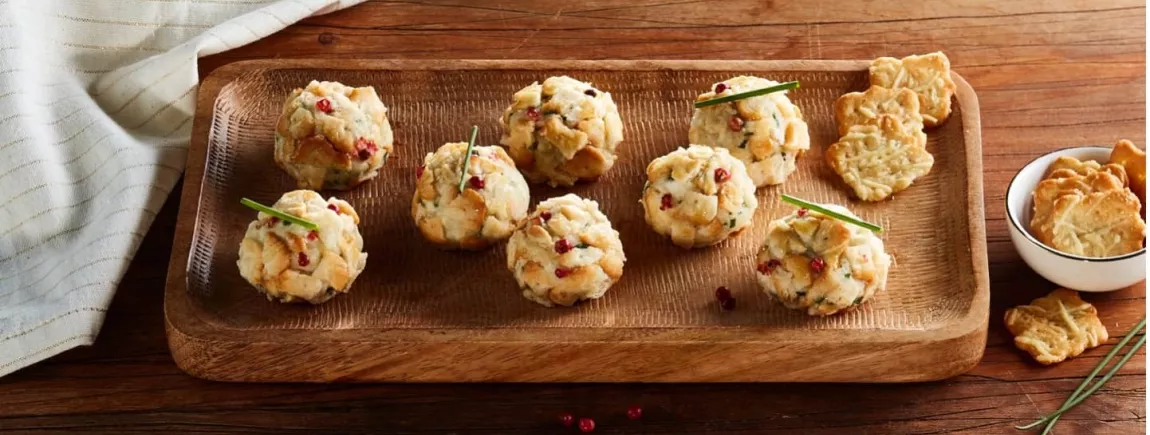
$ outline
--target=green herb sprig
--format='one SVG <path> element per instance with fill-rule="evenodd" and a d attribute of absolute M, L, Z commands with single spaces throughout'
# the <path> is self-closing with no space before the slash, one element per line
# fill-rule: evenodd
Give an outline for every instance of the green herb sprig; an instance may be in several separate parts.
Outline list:
<path fill-rule="evenodd" d="M 1046 422 L 1046 425 L 1041 433 L 1044 435 L 1048 434 L 1063 413 L 1079 404 L 1103 386 L 1108 380 L 1114 376 L 1117 372 L 1146 342 L 1146 336 L 1143 334 L 1133 347 L 1096 383 L 1087 390 L 1086 387 L 1126 344 L 1143 330 L 1147 319 L 1143 317 L 1137 325 L 1106 355 L 1086 378 L 1066 400 L 1059 409 L 1044 417 L 1030 424 L 1022 426 L 1016 426 L 1017 429 L 1024 430 L 1033 428 Z"/>
<path fill-rule="evenodd" d="M 478 130 L 478 126 L 473 126 L 470 134 L 470 138 L 462 164 L 462 169 L 459 184 L 459 189 L 461 193 L 465 189 L 469 167 L 471 154 L 475 143 Z"/>
<path fill-rule="evenodd" d="M 780 196 L 783 201 L 830 217 L 871 231 L 877 234 L 881 234 L 883 230 L 880 226 L 849 216 L 835 212 L 813 203 L 784 194 Z"/>
<path fill-rule="evenodd" d="M 281 211 L 261 204 L 247 198 L 241 198 L 241 204 L 242 204 L 257 211 L 280 219 L 284 221 L 294 223 L 310 230 L 315 230 L 319 228 L 318 225 L 308 220 L 285 213 Z"/>
<path fill-rule="evenodd" d="M 773 86 L 744 92 L 711 99 L 703 101 L 698 101 L 694 103 L 694 108 L 700 108 L 748 98 L 787 90 L 796 89 L 800 87 L 799 81 L 789 81 Z"/>

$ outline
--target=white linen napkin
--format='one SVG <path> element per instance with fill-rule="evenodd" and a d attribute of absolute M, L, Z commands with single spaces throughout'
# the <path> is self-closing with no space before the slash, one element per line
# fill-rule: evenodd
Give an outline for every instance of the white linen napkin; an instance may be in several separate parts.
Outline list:
<path fill-rule="evenodd" d="M 0 0 L 0 376 L 95 339 L 115 290 L 146 231 L 184 169 L 197 86 L 197 58 L 251 43 L 306 17 L 345 8 L 364 0 Z"/>

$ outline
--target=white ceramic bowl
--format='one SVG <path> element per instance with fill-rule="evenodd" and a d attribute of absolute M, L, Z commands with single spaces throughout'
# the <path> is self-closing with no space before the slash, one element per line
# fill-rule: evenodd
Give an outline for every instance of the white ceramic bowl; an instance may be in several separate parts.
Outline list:
<path fill-rule="evenodd" d="M 1065 288 L 1089 292 L 1103 292 L 1121 289 L 1144 280 L 1146 275 L 1146 248 L 1120 256 L 1097 258 L 1084 257 L 1065 253 L 1043 244 L 1030 234 L 1029 225 L 1032 213 L 1032 193 L 1052 162 L 1060 156 L 1069 156 L 1084 160 L 1108 161 L 1111 149 L 1107 147 L 1078 147 L 1056 151 L 1042 156 L 1025 165 L 1011 181 L 1006 196 L 1007 217 L 1011 240 L 1026 264 L 1043 277 Z"/>

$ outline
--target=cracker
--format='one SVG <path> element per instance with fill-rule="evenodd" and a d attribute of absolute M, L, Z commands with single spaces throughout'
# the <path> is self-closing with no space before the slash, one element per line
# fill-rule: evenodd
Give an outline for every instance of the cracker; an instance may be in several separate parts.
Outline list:
<path fill-rule="evenodd" d="M 1014 337 L 1014 345 L 1027 352 L 1038 362 L 1045 365 L 1055 364 L 1077 356 L 1086 350 L 1100 345 L 1108 339 L 1108 332 L 1098 317 L 1096 308 L 1078 297 L 1077 292 L 1064 289 L 1058 289 L 1046 296 L 1034 300 L 1028 305 L 1023 305 L 1007 310 L 1004 319 L 1008 329 Z"/>
<path fill-rule="evenodd" d="M 1039 233 L 1039 238 L 1052 247 L 1066 253 L 1089 257 L 1108 257 L 1126 254 L 1141 249 L 1145 233 L 1145 224 L 1140 215 L 1141 205 L 1136 196 L 1127 188 L 1087 194 L 1075 193 L 1060 196 L 1053 202 L 1049 226 Z"/>
<path fill-rule="evenodd" d="M 931 127 L 943 124 L 951 112 L 951 100 L 957 88 L 950 74 L 950 61 L 941 51 L 924 55 L 913 55 L 899 59 L 888 57 L 880 57 L 871 63 L 869 70 L 870 85 L 893 89 L 907 88 L 915 92 L 920 99 L 920 108 L 925 126 Z"/>
<path fill-rule="evenodd" d="M 934 164 L 934 158 L 925 148 L 919 138 L 907 134 L 905 128 L 894 116 L 881 115 L 878 125 L 860 125 L 851 127 L 839 141 L 827 148 L 826 161 L 854 191 L 857 197 L 866 201 L 879 201 L 907 188 L 918 178 L 928 174 Z"/>
<path fill-rule="evenodd" d="M 1125 171 L 1129 182 L 1129 187 L 1137 196 L 1139 200 L 1144 202 L 1146 197 L 1145 185 L 1146 177 L 1146 153 L 1138 148 L 1128 140 L 1120 140 L 1113 148 L 1110 157 L 1110 163 L 1121 165 Z"/>
<path fill-rule="evenodd" d="M 836 101 L 834 109 L 840 136 L 846 135 L 851 127 L 855 125 L 878 125 L 880 115 L 888 115 L 897 118 L 903 125 L 907 134 L 921 138 L 924 145 L 926 138 L 923 129 L 923 118 L 920 112 L 920 104 L 916 93 L 908 89 L 890 89 L 872 85 L 866 92 L 854 92 L 842 95 Z"/>
<path fill-rule="evenodd" d="M 1039 183 L 1032 195 L 1033 201 L 1032 216 L 1030 224 L 1032 233 L 1036 235 L 1043 243 L 1050 244 L 1051 215 L 1054 208 L 1054 202 L 1063 195 L 1074 194 L 1087 194 L 1124 189 L 1122 181 L 1108 172 L 1093 172 L 1086 176 L 1079 175 L 1067 169 L 1060 169 L 1051 175 L 1056 175 L 1060 172 L 1066 171 L 1070 173 L 1060 177 L 1054 177 L 1043 180 Z"/>

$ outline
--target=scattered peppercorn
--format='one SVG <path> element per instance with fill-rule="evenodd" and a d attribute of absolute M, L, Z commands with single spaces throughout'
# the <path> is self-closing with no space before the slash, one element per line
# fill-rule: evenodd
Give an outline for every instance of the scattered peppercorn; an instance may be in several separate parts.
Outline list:
<path fill-rule="evenodd" d="M 593 89 L 589 89 L 584 92 L 584 94 L 585 94 L 592 97 L 596 97 L 597 95 L 596 91 Z"/>
<path fill-rule="evenodd" d="M 425 170 L 425 167 L 422 166 L 417 169 L 417 180 L 421 178 Z"/>
<path fill-rule="evenodd" d="M 593 419 L 584 417 L 579 419 L 578 425 L 581 432 L 588 433 L 594 431 L 595 427 L 595 423 Z"/>
<path fill-rule="evenodd" d="M 557 278 L 563 278 L 571 274 L 571 270 L 566 268 L 556 268 L 554 273 Z"/>
<path fill-rule="evenodd" d="M 719 83 L 715 85 L 714 89 L 714 93 L 718 94 L 723 92 L 728 89 L 728 86 L 724 83 Z"/>
<path fill-rule="evenodd" d="M 476 190 L 483 189 L 485 185 L 485 181 L 480 177 L 474 176 L 469 179 L 469 185 Z"/>
<path fill-rule="evenodd" d="M 764 263 L 759 264 L 757 267 L 757 271 L 765 275 L 769 275 L 773 270 L 781 265 L 780 261 L 776 259 L 772 259 Z"/>
<path fill-rule="evenodd" d="M 715 296 L 717 300 L 722 301 L 727 299 L 731 299 L 732 295 L 730 291 L 726 286 L 722 286 L 717 288 L 715 292 Z"/>
<path fill-rule="evenodd" d="M 333 110 L 330 100 L 325 98 L 317 101 L 316 104 L 316 108 L 325 113 L 331 113 Z"/>
<path fill-rule="evenodd" d="M 673 199 L 672 195 L 668 193 L 663 195 L 661 199 L 661 203 L 660 210 L 666 210 L 673 207 Z"/>
<path fill-rule="evenodd" d="M 728 121 L 728 128 L 733 131 L 741 131 L 745 123 L 741 117 L 737 115 L 732 115 Z"/>
<path fill-rule="evenodd" d="M 554 243 L 554 247 L 555 251 L 560 254 L 563 254 L 570 251 L 572 248 L 571 244 L 565 239 L 560 239 Z"/>
<path fill-rule="evenodd" d="M 627 415 L 629 419 L 636 420 L 641 418 L 642 414 L 642 408 L 635 404 L 633 404 L 628 407 L 627 411 Z"/>
<path fill-rule="evenodd" d="M 717 168 L 714 172 L 714 179 L 716 183 L 722 183 L 730 179 L 731 175 L 727 169 L 723 168 Z"/>
<path fill-rule="evenodd" d="M 558 417 L 559 421 L 563 426 L 567 427 L 571 427 L 574 423 L 574 417 L 571 413 L 567 412 L 561 412 Z"/>
<path fill-rule="evenodd" d="M 540 214 L 540 218 L 544 221 L 548 221 L 552 216 L 550 212 L 547 212 L 545 211 Z"/>
<path fill-rule="evenodd" d="M 726 299 L 719 302 L 721 310 L 726 311 L 733 311 L 736 307 L 736 299 L 733 297 Z"/>
<path fill-rule="evenodd" d="M 808 213 L 808 209 L 804 208 L 800 208 L 797 212 L 797 216 L 799 217 L 803 217 L 804 216 Z"/>
<path fill-rule="evenodd" d="M 811 270 L 815 273 L 820 273 L 824 270 L 826 265 L 824 260 L 820 257 L 816 257 L 811 260 L 810 265 Z"/>
<path fill-rule="evenodd" d="M 334 204 L 328 204 L 327 208 L 338 213 L 339 211 L 338 207 Z"/>
<path fill-rule="evenodd" d="M 300 267 L 306 267 L 309 265 L 310 261 L 308 257 L 305 252 L 300 252 L 298 256 L 298 263 Z"/>
<path fill-rule="evenodd" d="M 527 117 L 533 121 L 538 121 L 540 118 L 540 113 L 536 107 L 532 106 L 527 108 L 525 113 Z"/>
<path fill-rule="evenodd" d="M 315 240 L 319 237 L 317 231 L 313 230 L 308 233 L 307 238 L 309 240 Z"/>

